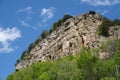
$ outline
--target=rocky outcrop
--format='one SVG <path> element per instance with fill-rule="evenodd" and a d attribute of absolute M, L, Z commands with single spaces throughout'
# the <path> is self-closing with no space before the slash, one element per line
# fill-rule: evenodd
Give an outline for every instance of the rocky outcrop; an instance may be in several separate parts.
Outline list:
<path fill-rule="evenodd" d="M 100 36 L 97 35 L 97 30 L 98 26 L 102 23 L 102 16 L 98 14 L 88 14 L 87 12 L 87 14 L 75 16 L 75 17 L 69 19 L 62 24 L 57 30 L 53 32 L 40 42 L 36 47 L 31 50 L 30 54 L 30 58 L 27 60 L 22 60 L 16 64 L 16 70 L 19 70 L 24 68 L 36 62 L 41 61 L 45 61 L 49 59 L 54 60 L 58 59 L 59 57 L 63 57 L 68 55 L 70 54 L 75 55 L 81 47 L 86 46 L 84 47 L 93 48 L 97 48 L 101 45 L 99 43 L 104 41 L 108 39 L 107 38 Z M 117 28 L 112 27 L 110 30 L 110 37 L 108 38 L 120 38 L 120 27 L 115 27 Z M 107 55 L 103 52 L 101 52 L 100 58 L 104 57 L 105 54 L 105 56 Z M 114 29 L 115 29 L 115 31 L 111 31 Z"/>

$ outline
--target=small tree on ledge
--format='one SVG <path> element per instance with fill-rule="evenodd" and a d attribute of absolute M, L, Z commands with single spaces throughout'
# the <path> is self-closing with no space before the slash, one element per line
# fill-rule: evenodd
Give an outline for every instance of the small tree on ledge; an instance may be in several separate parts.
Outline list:
<path fill-rule="evenodd" d="M 96 12 L 91 10 L 90 9 L 89 14 L 95 15 L 93 14 L 96 14 Z"/>

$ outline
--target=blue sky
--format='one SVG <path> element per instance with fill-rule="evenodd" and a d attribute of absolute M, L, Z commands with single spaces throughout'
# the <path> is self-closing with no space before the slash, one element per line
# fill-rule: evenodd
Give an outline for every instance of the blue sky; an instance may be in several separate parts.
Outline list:
<path fill-rule="evenodd" d="M 63 17 L 63 15 L 67 13 L 67 14 L 76 15 L 82 14 L 87 12 L 90 10 L 94 10 L 99 13 L 111 19 L 116 19 L 114 18 L 120 19 L 120 0 L 63 0 L 65 1 L 61 0 L 0 0 L 0 77 L 2 80 L 6 80 L 6 76 L 7 76 L 15 70 L 15 64 L 17 59 L 19 59 L 22 53 L 29 45 L 31 43 L 35 41 L 43 30 L 49 30 L 53 23 L 59 19 Z"/>

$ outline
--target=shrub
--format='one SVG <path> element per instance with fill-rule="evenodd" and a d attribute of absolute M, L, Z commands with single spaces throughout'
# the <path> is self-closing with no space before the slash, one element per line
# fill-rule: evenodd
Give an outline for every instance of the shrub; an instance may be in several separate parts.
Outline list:
<path fill-rule="evenodd" d="M 120 20 L 118 19 L 116 19 L 112 21 L 104 17 L 103 20 L 102 24 L 100 26 L 99 24 L 98 30 L 98 34 L 103 36 L 108 37 L 109 35 L 109 27 L 114 26 L 120 25 Z"/>
<path fill-rule="evenodd" d="M 68 14 L 65 14 L 62 20 L 64 22 L 68 19 L 74 17 Z"/>
<path fill-rule="evenodd" d="M 37 80 L 50 80 L 49 76 L 47 72 L 43 72 L 45 73 L 42 73 L 42 76 L 41 74 Z"/>
<path fill-rule="evenodd" d="M 98 30 L 98 34 L 106 37 L 109 35 L 108 30 L 109 32 L 109 27 L 108 26 L 100 25 L 99 24 Z"/>
<path fill-rule="evenodd" d="M 116 40 L 115 41 L 117 45 L 116 47 L 117 49 L 116 53 L 115 51 L 116 54 L 114 56 L 115 61 L 117 65 L 119 65 L 120 68 L 120 39 Z"/>
<path fill-rule="evenodd" d="M 28 48 L 29 53 L 34 47 L 36 47 L 36 44 L 35 43 L 31 43 Z"/>
<path fill-rule="evenodd" d="M 116 63 L 118 66 L 117 70 L 118 69 L 119 71 L 120 66 L 119 66 L 118 62 L 120 62 L 120 56 L 112 56 L 113 57 L 105 60 L 101 60 L 94 55 L 93 56 L 94 51 L 92 51 L 89 49 L 82 49 L 78 55 L 73 57 L 72 55 L 70 56 L 65 57 L 58 60 L 54 61 L 38 62 L 20 71 L 16 72 L 11 75 L 8 76 L 7 80 L 115 80 L 116 76 L 119 80 L 120 75 L 119 77 L 120 72 L 118 71 L 118 74 L 116 74 Z M 117 57 L 117 59 L 115 58 Z M 120 52 L 120 49 L 119 50 Z"/>
<path fill-rule="evenodd" d="M 106 77 L 101 79 L 99 80 L 117 80 L 113 77 Z"/>
<path fill-rule="evenodd" d="M 82 50 L 84 51 L 80 52 L 79 59 L 78 57 L 77 62 L 78 68 L 82 71 L 83 79 L 84 80 L 97 80 L 95 76 L 95 74 L 93 68 L 97 60 L 97 59 L 93 54 L 92 56 L 92 52 L 89 50 Z"/>
<path fill-rule="evenodd" d="M 49 34 L 50 33 L 46 30 L 44 30 L 41 34 L 41 38 L 43 38 L 43 39 L 47 37 Z"/>
<path fill-rule="evenodd" d="M 114 25 L 114 26 L 119 25 L 120 25 L 120 20 L 118 19 L 116 19 L 112 21 Z"/>
<path fill-rule="evenodd" d="M 57 29 L 57 26 L 58 28 L 60 26 L 60 22 L 55 22 L 51 28 L 49 32 L 51 33 L 52 32 Z"/>
<path fill-rule="evenodd" d="M 109 27 L 112 26 L 113 26 L 113 24 L 109 19 L 105 18 L 103 18 L 103 21 L 101 25 L 99 25 L 98 30 L 98 35 L 101 35 L 107 37 L 109 36 Z"/>
<path fill-rule="evenodd" d="M 30 51 L 26 50 L 22 53 L 21 59 L 24 60 L 28 59 L 30 55 L 29 56 L 29 52 Z"/>
<path fill-rule="evenodd" d="M 39 38 L 35 41 L 35 43 L 36 45 L 43 40 L 42 39 L 41 37 Z"/>
<path fill-rule="evenodd" d="M 35 48 L 37 44 L 40 40 L 36 41 L 38 42 L 32 43 L 30 44 L 27 50 L 25 50 L 22 54 L 21 58 L 16 61 L 19 62 L 21 60 L 25 60 L 30 58 L 30 51 L 34 48 Z"/>
<path fill-rule="evenodd" d="M 89 14 L 93 14 L 93 15 L 97 13 L 94 11 L 89 11 Z"/>
<path fill-rule="evenodd" d="M 102 45 L 100 49 L 101 49 L 101 51 L 110 53 L 109 54 L 109 58 L 115 53 L 118 51 L 119 51 L 120 47 L 119 49 L 119 45 L 120 43 L 119 42 L 120 40 L 108 40 L 107 42 Z"/>
<path fill-rule="evenodd" d="M 65 14 L 63 18 L 59 20 L 57 21 L 59 22 L 55 22 L 51 28 L 49 32 L 51 33 L 52 32 L 56 30 L 56 28 L 57 30 L 59 26 L 60 27 L 67 19 L 72 18 L 72 16 L 68 14 Z"/>
<path fill-rule="evenodd" d="M 7 78 L 7 80 L 12 80 L 14 76 L 13 75 L 9 75 Z M 0 78 L 0 80 L 1 80 L 1 79 Z"/>

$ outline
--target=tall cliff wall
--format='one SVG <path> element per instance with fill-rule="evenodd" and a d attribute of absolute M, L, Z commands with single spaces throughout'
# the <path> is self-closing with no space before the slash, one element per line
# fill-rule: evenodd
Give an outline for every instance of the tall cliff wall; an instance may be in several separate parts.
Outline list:
<path fill-rule="evenodd" d="M 99 25 L 103 23 L 102 22 L 103 17 L 101 15 L 97 14 L 93 14 L 87 13 L 88 14 L 79 15 L 72 18 L 70 18 L 63 23 L 58 29 L 54 31 L 44 39 L 40 42 L 39 42 L 37 46 L 30 51 L 29 59 L 25 60 L 23 60 L 19 61 L 16 65 L 16 70 L 19 70 L 24 68 L 36 62 L 41 61 L 45 61 L 49 59 L 54 60 L 58 59 L 59 57 L 63 57 L 68 55 L 70 54 L 74 55 L 78 52 L 80 48 L 84 46 L 90 48 L 96 48 L 100 47 L 100 43 L 105 41 L 109 38 L 120 38 L 120 27 L 112 27 L 109 31 L 110 36 L 107 38 L 102 36 L 98 36 L 97 31 Z M 103 53 L 101 53 L 101 55 L 106 55 Z"/>

